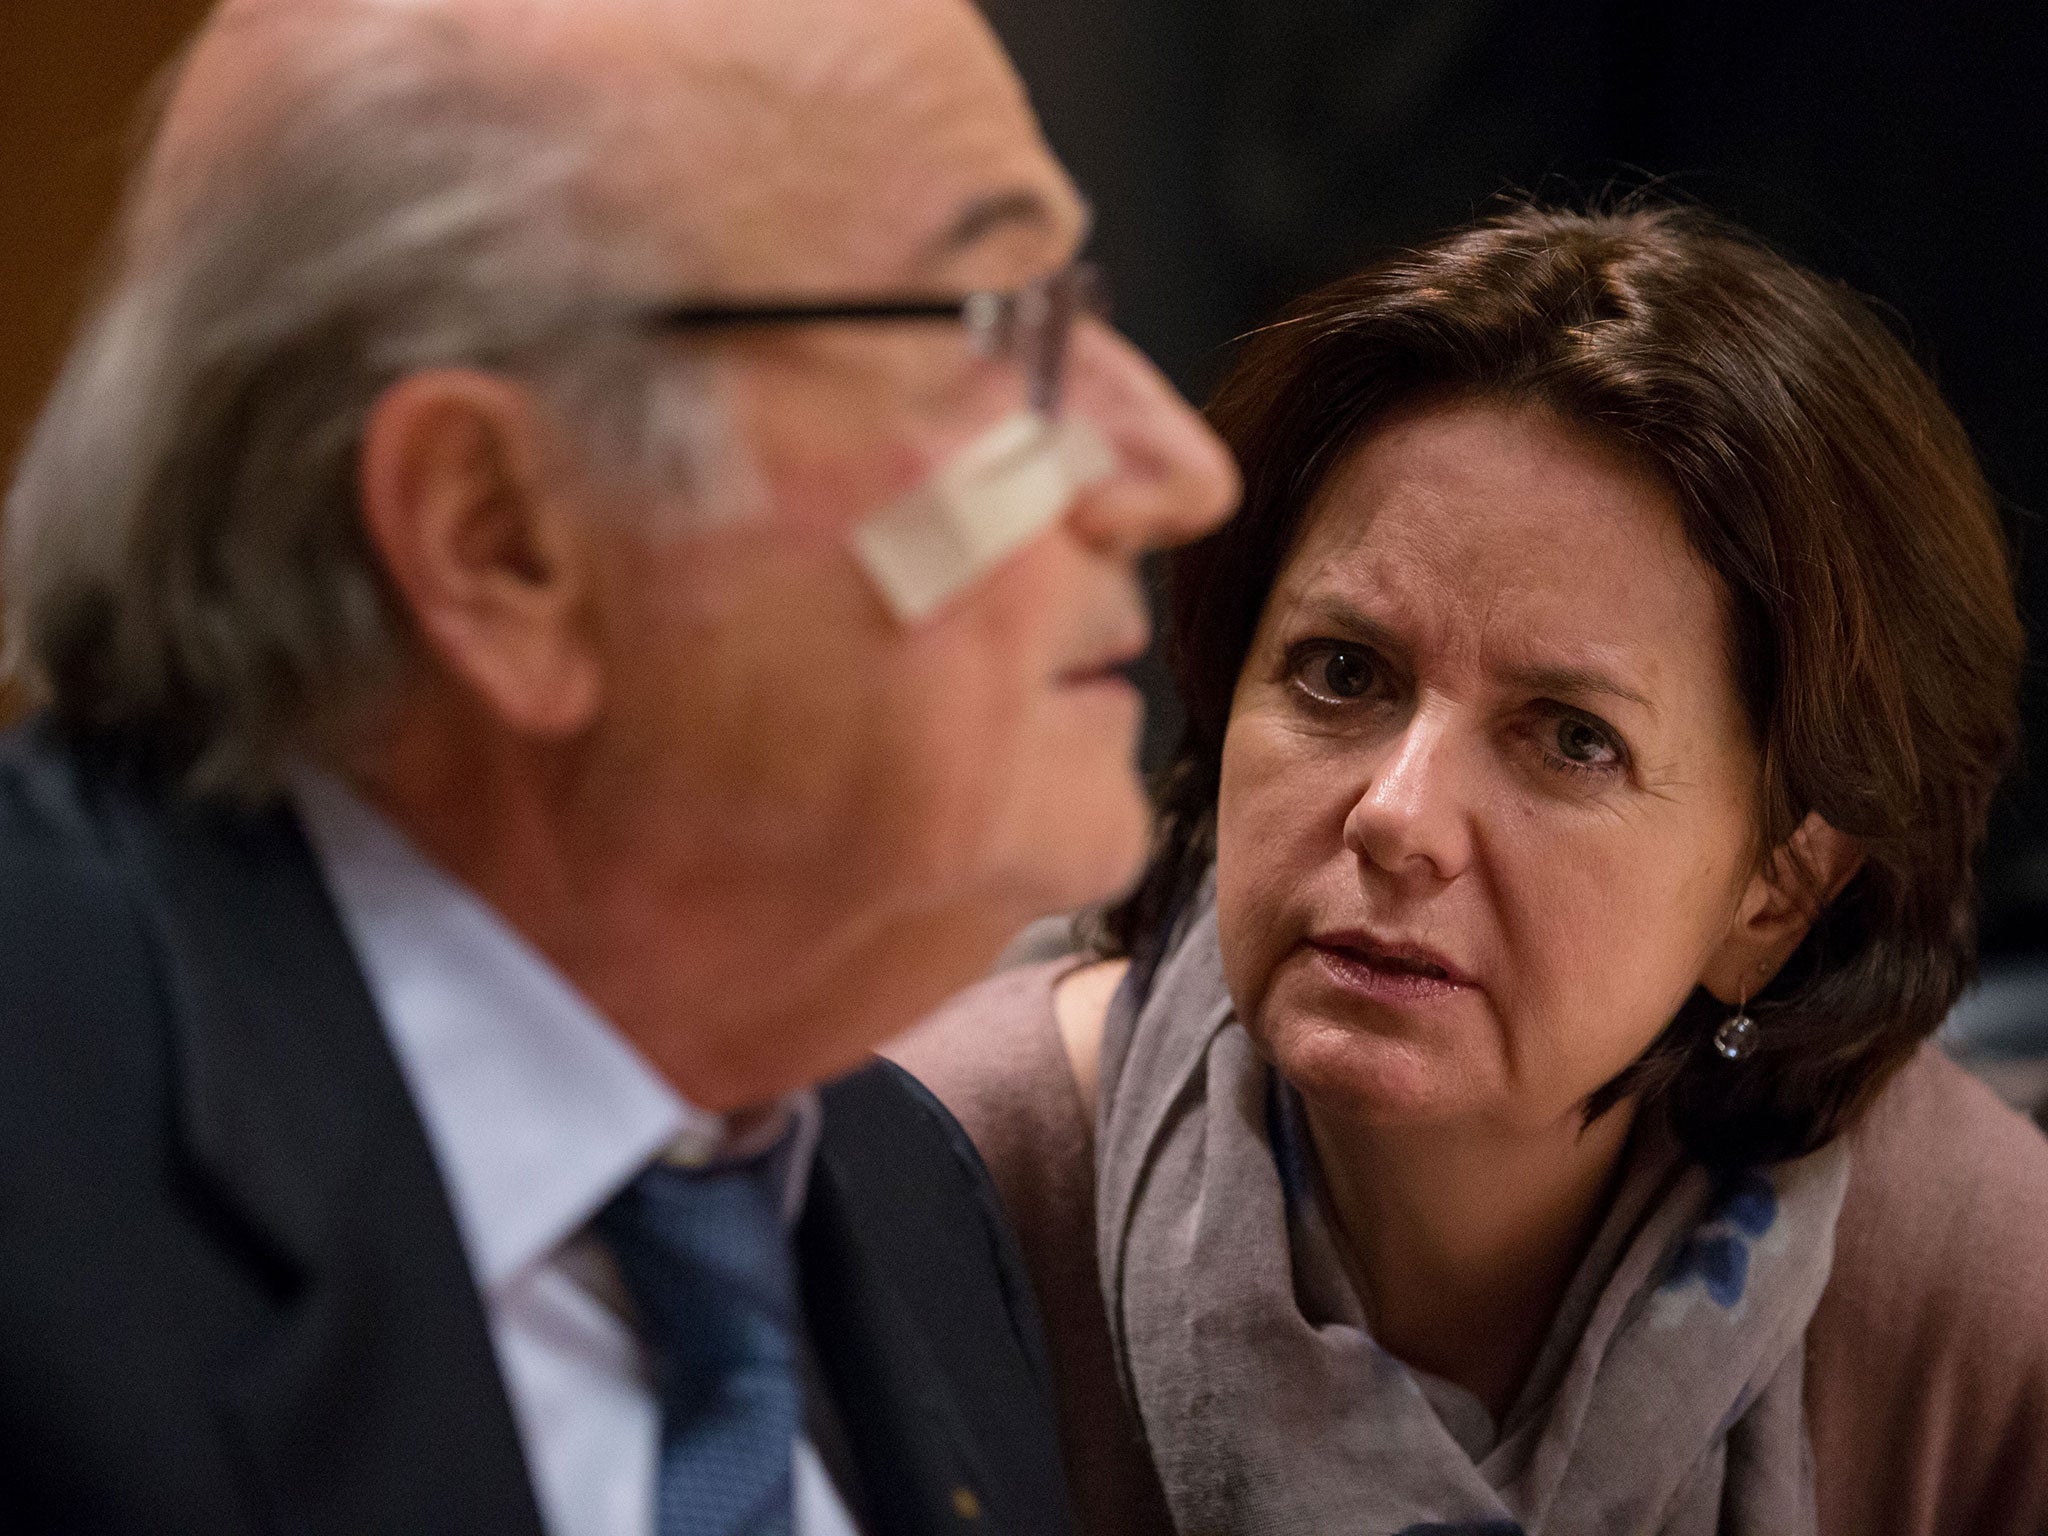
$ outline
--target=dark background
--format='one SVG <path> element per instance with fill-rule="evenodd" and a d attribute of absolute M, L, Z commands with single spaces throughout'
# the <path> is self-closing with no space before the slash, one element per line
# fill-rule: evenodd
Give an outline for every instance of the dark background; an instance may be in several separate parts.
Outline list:
<path fill-rule="evenodd" d="M 1892 7 L 1790 0 L 1654 0 L 983 0 L 1032 89 L 1052 141 L 1098 208 L 1096 254 L 1110 273 L 1120 323 L 1197 400 L 1216 379 L 1234 338 L 1301 291 L 1477 212 L 1504 190 L 1577 200 L 1652 185 L 1737 218 L 1788 252 L 1880 299 L 1972 433 L 2005 506 L 2033 648 L 2026 688 L 2027 762 L 2000 807 L 1986 870 L 1986 950 L 2048 950 L 2048 468 L 2048 116 L 2041 105 L 2048 52 L 2048 5 L 1966 3 Z M 1147 752 L 1155 762 L 1174 726 L 1164 699 Z"/>

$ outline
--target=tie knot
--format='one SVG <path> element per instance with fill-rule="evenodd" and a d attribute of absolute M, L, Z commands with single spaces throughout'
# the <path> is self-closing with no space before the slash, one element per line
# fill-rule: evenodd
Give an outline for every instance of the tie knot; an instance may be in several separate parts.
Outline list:
<path fill-rule="evenodd" d="M 657 1162 L 644 1170 L 600 1212 L 595 1226 L 612 1250 L 661 1377 L 681 1372 L 697 1375 L 754 1362 L 779 1365 L 792 1358 L 796 1308 L 793 1258 L 783 1223 L 783 1199 L 788 1169 L 786 1149 L 780 1146 L 744 1161 L 695 1171 Z"/>

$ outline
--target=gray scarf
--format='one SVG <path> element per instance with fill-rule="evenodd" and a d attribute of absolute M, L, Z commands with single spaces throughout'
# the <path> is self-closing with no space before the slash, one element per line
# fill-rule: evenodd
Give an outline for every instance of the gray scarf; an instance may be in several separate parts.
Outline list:
<path fill-rule="evenodd" d="M 1816 1524 L 1803 1405 L 1803 1335 L 1830 1271 L 1849 1158 L 1839 1142 L 1805 1158 L 1734 1176 L 1712 1177 L 1653 1134 L 1637 1135 L 1614 1202 L 1568 1290 L 1527 1384 L 1495 1432 L 1485 1409 L 1454 1386 L 1420 1376 L 1374 1344 L 1313 1190 L 1306 1137 L 1290 1130 L 1290 1101 L 1236 1020 L 1222 977 L 1213 903 L 1206 890 L 1136 1007 L 1127 988 L 1112 1007 L 1105 1046 L 1099 1127 L 1099 1254 L 1114 1348 L 1180 1530 L 1194 1536 L 1234 1533 L 1483 1536 L 1811 1536 Z"/>

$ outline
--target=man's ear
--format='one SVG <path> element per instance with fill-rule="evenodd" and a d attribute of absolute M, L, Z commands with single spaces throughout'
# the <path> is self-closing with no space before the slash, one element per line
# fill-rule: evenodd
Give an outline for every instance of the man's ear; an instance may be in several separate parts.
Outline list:
<path fill-rule="evenodd" d="M 1710 957 L 1700 982 L 1718 1000 L 1735 1007 L 1765 987 L 1791 956 L 1818 917 L 1859 869 L 1864 855 L 1859 842 L 1828 824 L 1816 813 L 1809 813 L 1787 842 L 1772 851 L 1746 887 L 1725 940 Z"/>
<path fill-rule="evenodd" d="M 420 643 L 434 660 L 508 727 L 523 734 L 558 739 L 581 732 L 598 710 L 603 680 L 600 656 L 589 623 L 594 572 L 590 523 L 576 504 L 559 439 L 531 391 L 510 380 L 459 368 L 411 374 L 386 390 L 369 413 L 359 459 L 360 502 L 368 537 L 413 621 Z"/>

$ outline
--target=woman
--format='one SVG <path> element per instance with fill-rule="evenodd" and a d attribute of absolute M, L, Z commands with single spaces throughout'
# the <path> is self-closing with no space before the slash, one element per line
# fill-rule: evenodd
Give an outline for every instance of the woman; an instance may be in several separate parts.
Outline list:
<path fill-rule="evenodd" d="M 2011 741 L 2021 642 L 1992 504 L 1962 431 L 1897 343 L 1856 299 L 1695 214 L 1651 210 L 1587 217 L 1527 209 L 1452 235 L 1333 286 L 1254 339 L 1212 411 L 1247 470 L 1245 510 L 1173 568 L 1172 635 L 1189 724 L 1164 784 L 1159 848 L 1136 894 L 1106 917 L 1099 954 L 1009 971 L 959 1001 L 899 1051 L 977 1136 L 1024 1236 L 1052 1334 L 1076 1500 L 1094 1530 L 1627 1533 L 2038 1532 L 2048 1527 L 2048 1143 L 1924 1044 L 1972 969 L 1971 864 Z"/>

